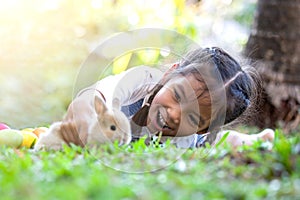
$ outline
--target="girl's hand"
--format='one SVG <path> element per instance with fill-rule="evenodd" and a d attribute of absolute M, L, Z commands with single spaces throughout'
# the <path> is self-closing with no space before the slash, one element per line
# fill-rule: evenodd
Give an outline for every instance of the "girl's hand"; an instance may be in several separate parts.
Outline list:
<path fill-rule="evenodd" d="M 61 125 L 61 135 L 63 140 L 67 143 L 72 143 L 76 145 L 82 146 L 82 147 L 84 146 L 84 142 L 82 140 L 79 135 L 81 135 L 80 134 L 77 129 L 76 123 L 73 121 L 63 121 Z"/>
<path fill-rule="evenodd" d="M 246 134 L 231 130 L 225 130 L 218 133 L 216 139 L 214 143 L 216 144 L 222 138 L 225 133 L 229 132 L 229 133 L 226 139 L 226 142 L 232 145 L 234 148 L 239 146 L 246 145 L 252 145 L 255 141 L 259 140 L 273 142 L 275 135 L 274 130 L 270 129 L 266 129 L 261 132 L 257 134 Z"/>

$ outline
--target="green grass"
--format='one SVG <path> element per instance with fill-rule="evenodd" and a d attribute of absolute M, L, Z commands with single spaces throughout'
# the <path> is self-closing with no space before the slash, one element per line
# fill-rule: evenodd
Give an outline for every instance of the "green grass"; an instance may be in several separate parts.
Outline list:
<path fill-rule="evenodd" d="M 33 152 L 29 149 L 13 149 L 4 147 L 0 148 L 0 189 L 1 199 L 127 199 L 266 199 L 296 199 L 300 197 L 300 141 L 299 134 L 294 134 L 287 137 L 277 130 L 272 150 L 268 150 L 268 143 L 258 142 L 250 147 L 242 147 L 234 151 L 229 146 L 225 144 L 215 148 L 208 147 L 183 151 L 175 148 L 168 143 L 165 147 L 145 146 L 142 140 L 129 146 L 120 148 L 115 145 L 104 147 L 100 149 L 92 149 L 88 150 L 74 146 L 69 147 L 65 146 L 62 151 L 49 151 Z"/>

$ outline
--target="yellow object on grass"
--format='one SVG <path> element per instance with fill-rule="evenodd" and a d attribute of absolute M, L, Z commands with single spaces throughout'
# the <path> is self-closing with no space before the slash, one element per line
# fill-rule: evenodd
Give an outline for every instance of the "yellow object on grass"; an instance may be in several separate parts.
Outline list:
<path fill-rule="evenodd" d="M 5 130 L 0 130 L 0 145 L 4 145 L 9 147 L 18 148 L 22 144 L 23 138 L 23 137 L 20 131 L 19 130 L 7 129 L 3 129 Z"/>
<path fill-rule="evenodd" d="M 39 138 L 41 134 L 45 133 L 48 129 L 47 127 L 37 127 L 39 128 L 35 128 L 32 132 Z"/>
<path fill-rule="evenodd" d="M 30 131 L 22 130 L 21 133 L 23 137 L 23 141 L 22 142 L 21 147 L 32 148 L 38 139 L 38 138 L 34 133 Z"/>

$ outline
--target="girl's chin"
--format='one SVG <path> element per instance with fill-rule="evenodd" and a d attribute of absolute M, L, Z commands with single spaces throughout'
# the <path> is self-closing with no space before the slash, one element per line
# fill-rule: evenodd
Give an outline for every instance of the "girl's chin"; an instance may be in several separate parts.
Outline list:
<path fill-rule="evenodd" d="M 155 134 L 161 131 L 161 130 L 156 128 L 153 124 L 148 124 L 147 127 L 151 134 Z"/>
<path fill-rule="evenodd" d="M 151 134 L 159 134 L 157 133 L 162 132 L 163 134 L 163 136 L 172 136 L 174 135 L 172 130 L 171 130 L 167 128 L 162 128 L 161 125 L 160 127 L 156 121 L 152 121 L 148 120 L 147 123 L 147 127 Z"/>
<path fill-rule="evenodd" d="M 147 122 L 147 126 L 148 128 L 151 133 L 155 133 L 161 131 L 161 129 L 156 122 L 151 120 L 148 118 Z"/>
<path fill-rule="evenodd" d="M 173 137 L 174 135 L 172 131 L 165 129 L 161 129 L 161 128 L 159 129 L 154 126 L 150 124 L 147 126 L 151 134 L 156 135 L 162 133 L 162 136 L 169 136 Z"/>

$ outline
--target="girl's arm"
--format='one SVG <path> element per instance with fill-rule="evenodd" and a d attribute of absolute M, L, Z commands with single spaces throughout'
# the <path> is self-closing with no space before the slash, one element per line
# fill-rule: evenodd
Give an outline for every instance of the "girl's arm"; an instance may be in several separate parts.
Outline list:
<path fill-rule="evenodd" d="M 148 92 L 141 86 L 145 84 L 149 86 L 161 78 L 161 72 L 156 69 L 148 67 L 134 67 L 120 74 L 109 76 L 99 81 L 95 84 L 87 88 L 83 89 L 71 103 L 68 108 L 65 116 L 62 122 L 61 129 L 61 133 L 64 140 L 79 145 L 84 146 L 86 143 L 89 125 L 91 118 L 96 117 L 94 109 L 94 99 L 95 95 L 103 96 L 99 93 L 101 92 L 105 98 L 108 107 L 113 106 L 114 102 L 117 102 L 119 108 L 123 105 L 129 104 L 144 97 Z"/>
<path fill-rule="evenodd" d="M 145 97 L 149 92 L 161 78 L 163 73 L 157 69 L 145 66 L 141 66 L 137 67 L 131 68 L 117 75 L 110 76 L 96 83 L 95 87 L 105 95 L 106 101 L 108 107 L 113 107 L 131 104 Z"/>
<path fill-rule="evenodd" d="M 266 129 L 261 132 L 256 134 L 246 134 L 231 130 L 228 130 L 222 131 L 218 133 L 215 142 L 214 140 L 215 145 L 224 135 L 226 133 L 229 131 L 229 133 L 226 139 L 226 142 L 233 146 L 231 147 L 236 147 L 244 145 L 252 145 L 255 141 L 259 140 L 266 141 L 273 141 L 275 133 L 274 132 L 272 129 Z"/>

